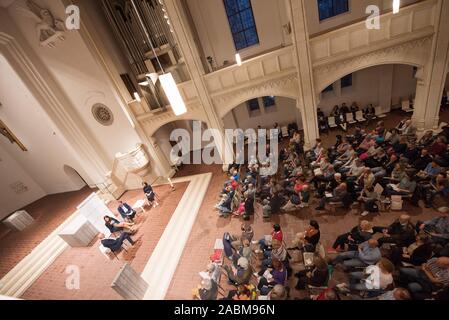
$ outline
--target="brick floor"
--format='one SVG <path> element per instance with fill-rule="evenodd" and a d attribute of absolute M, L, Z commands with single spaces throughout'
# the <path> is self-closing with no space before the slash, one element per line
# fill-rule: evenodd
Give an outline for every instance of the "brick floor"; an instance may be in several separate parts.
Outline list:
<path fill-rule="evenodd" d="M 26 256 L 54 230 L 72 214 L 76 210 L 76 206 L 80 204 L 85 198 L 93 192 L 88 186 L 79 191 L 47 196 L 23 208 L 35 219 L 34 225 L 20 232 L 10 231 L 2 224 L 0 224 L 0 279 L 14 267 L 14 266 Z"/>
<path fill-rule="evenodd" d="M 21 298 L 36 300 L 118 300 L 122 299 L 110 286 L 116 274 L 125 263 L 129 263 L 138 273 L 142 272 L 152 252 L 156 246 L 178 203 L 187 188 L 188 183 L 175 184 L 176 190 L 172 192 L 169 186 L 156 187 L 155 191 L 161 199 L 160 206 L 149 210 L 135 222 L 142 224 L 137 234 L 133 238 L 142 240 L 129 251 L 121 253 L 118 260 L 108 261 L 98 249 L 100 240 L 98 238 L 89 248 L 67 248 L 55 261 L 24 294 Z M 79 266 L 80 274 L 80 290 L 67 290 L 65 283 L 69 275 L 66 271 L 67 266 Z M 131 204 L 144 197 L 140 190 L 126 192 L 121 200 Z M 110 204 L 111 211 L 116 212 L 116 202 Z"/>

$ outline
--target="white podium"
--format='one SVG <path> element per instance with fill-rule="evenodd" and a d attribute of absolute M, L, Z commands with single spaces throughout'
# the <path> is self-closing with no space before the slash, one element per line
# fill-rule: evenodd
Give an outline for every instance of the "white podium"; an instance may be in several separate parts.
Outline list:
<path fill-rule="evenodd" d="M 16 212 L 3 221 L 3 225 L 4 224 L 9 228 L 16 231 L 22 231 L 34 222 L 34 219 L 25 211 L 21 210 Z"/>
<path fill-rule="evenodd" d="M 98 234 L 99 232 L 92 223 L 83 216 L 78 214 L 71 222 L 71 223 L 60 232 L 59 235 L 64 241 L 72 247 L 87 247 Z"/>

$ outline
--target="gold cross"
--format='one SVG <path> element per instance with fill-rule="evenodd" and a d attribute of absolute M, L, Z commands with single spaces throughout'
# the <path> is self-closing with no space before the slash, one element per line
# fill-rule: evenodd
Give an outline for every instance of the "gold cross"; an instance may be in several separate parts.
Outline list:
<path fill-rule="evenodd" d="M 14 134 L 6 125 L 0 118 L 0 133 L 8 139 L 12 144 L 16 143 L 21 149 L 23 151 L 28 151 L 27 149 Z"/>

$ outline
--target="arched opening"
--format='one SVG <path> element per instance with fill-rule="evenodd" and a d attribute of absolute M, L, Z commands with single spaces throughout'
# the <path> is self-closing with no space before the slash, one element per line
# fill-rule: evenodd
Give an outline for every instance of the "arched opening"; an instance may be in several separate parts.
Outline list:
<path fill-rule="evenodd" d="M 324 113 L 325 117 L 334 116 L 333 109 L 337 106 L 341 107 L 345 105 L 351 110 L 351 105 L 356 104 L 360 111 L 364 111 L 369 105 L 376 109 L 376 113 L 383 115 L 389 113 L 394 110 L 402 110 L 402 112 L 398 112 L 398 117 L 402 117 L 406 116 L 411 117 L 413 113 L 413 105 L 416 93 L 418 68 L 412 65 L 402 64 L 383 64 L 362 69 L 346 75 L 332 83 L 322 90 L 320 94 L 319 102 L 317 107 Z M 355 123 L 357 123 L 355 111 L 353 115 Z M 350 120 L 345 122 L 351 124 Z"/>
<path fill-rule="evenodd" d="M 179 164 L 181 162 L 173 163 L 170 156 L 173 148 L 177 143 L 176 141 L 170 141 L 171 134 L 174 130 L 179 129 L 186 130 L 190 138 L 190 149 L 191 151 L 189 155 L 191 160 L 192 153 L 201 151 L 207 146 L 208 142 L 201 141 L 201 144 L 195 144 L 193 141 L 193 136 L 194 128 L 201 129 L 202 134 L 208 128 L 207 124 L 199 120 L 177 120 L 168 123 L 164 125 L 157 129 L 153 135 L 153 138 L 160 149 L 168 161 L 173 165 Z M 182 160 L 183 163 L 190 163 L 192 162 L 187 160 L 188 154 Z"/>
<path fill-rule="evenodd" d="M 296 105 L 296 100 L 288 97 L 278 96 L 266 96 L 262 97 L 257 97 L 246 101 L 236 106 L 222 117 L 225 129 L 257 129 L 259 125 L 262 128 L 268 129 L 273 128 L 274 123 L 278 123 L 280 127 L 287 127 L 290 125 L 295 124 L 298 129 L 302 130 L 302 120 L 300 112 Z"/>
<path fill-rule="evenodd" d="M 402 99 L 403 100 L 415 97 L 417 81 L 416 76 L 417 68 L 411 65 L 399 64 L 385 64 L 362 69 L 346 75 L 332 83 L 322 90 L 318 106 L 325 113 L 335 105 L 340 105 L 343 103 L 348 103 L 356 102 L 363 106 L 370 104 L 377 106 L 381 106 L 387 111 L 400 107 Z"/>
<path fill-rule="evenodd" d="M 73 168 L 67 165 L 64 165 L 63 169 L 65 173 L 73 184 L 76 189 L 79 190 L 83 188 L 88 185 L 88 184 L 77 171 Z"/>

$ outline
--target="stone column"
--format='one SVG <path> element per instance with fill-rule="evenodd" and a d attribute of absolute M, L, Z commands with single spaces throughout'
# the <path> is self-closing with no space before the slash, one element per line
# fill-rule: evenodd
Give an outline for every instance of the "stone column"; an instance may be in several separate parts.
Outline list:
<path fill-rule="evenodd" d="M 207 121 L 208 129 L 218 129 L 213 131 L 213 137 L 225 168 L 228 163 L 232 162 L 233 150 L 231 145 L 225 139 L 223 123 L 217 114 L 213 103 L 208 91 L 204 77 L 205 73 L 198 49 L 195 44 L 195 40 L 192 33 L 181 1 L 175 0 L 164 0 L 165 7 L 180 50 L 184 59 L 192 81 L 193 81 L 197 94 L 203 108 Z"/>
<path fill-rule="evenodd" d="M 292 28 L 292 32 L 294 51 L 294 57 L 296 64 L 298 73 L 299 93 L 299 98 L 297 102 L 297 107 L 301 113 L 304 131 L 305 147 L 307 149 L 313 146 L 315 141 L 319 136 L 317 113 L 317 99 L 314 86 L 313 71 L 311 60 L 309 44 L 309 38 L 304 0 L 286 0 L 286 5 L 289 12 Z"/>
<path fill-rule="evenodd" d="M 432 46 L 432 50 L 429 55 L 429 59 L 427 63 L 423 68 L 419 68 L 416 76 L 418 80 L 414 109 L 413 119 L 419 131 L 437 129 L 439 125 L 439 115 L 441 99 L 444 88 L 448 66 L 447 62 L 449 58 L 449 19 L 446 18 L 449 16 L 449 1 L 444 0 L 440 0 L 437 7 L 438 9 L 434 11 L 438 15 L 437 20 L 437 27 L 435 32 Z"/>
<path fill-rule="evenodd" d="M 383 113 L 389 113 L 391 110 L 392 91 L 393 85 L 394 69 L 394 65 L 382 65 L 381 68 L 381 81 L 379 84 L 379 106 L 383 109 L 381 109 Z"/>

